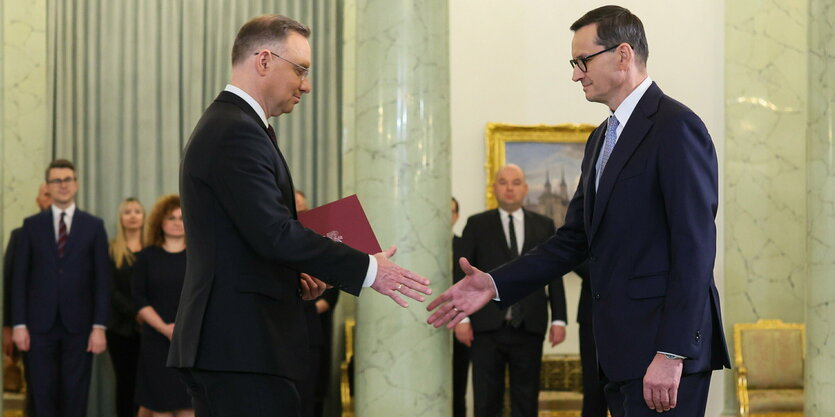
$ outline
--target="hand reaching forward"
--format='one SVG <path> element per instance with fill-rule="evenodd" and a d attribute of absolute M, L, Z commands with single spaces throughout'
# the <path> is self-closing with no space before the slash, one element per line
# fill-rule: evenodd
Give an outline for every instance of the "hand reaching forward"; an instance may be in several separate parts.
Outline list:
<path fill-rule="evenodd" d="M 452 328 L 463 319 L 479 310 L 491 300 L 497 296 L 495 285 L 489 275 L 470 265 L 466 258 L 461 257 L 459 261 L 461 268 L 466 275 L 463 279 L 445 291 L 427 306 L 427 310 L 431 311 L 440 306 L 426 321 L 437 328 L 445 324 L 448 328 Z"/>
<path fill-rule="evenodd" d="M 378 292 L 391 298 L 399 305 L 403 307 L 408 307 L 408 303 L 399 296 L 398 293 L 406 296 L 421 302 L 425 300 L 425 297 L 419 293 L 429 295 L 433 292 L 429 289 L 430 280 L 397 265 L 388 259 L 396 253 L 396 247 L 393 246 L 388 249 L 374 255 L 378 265 L 377 273 L 374 283 L 370 287 Z"/>

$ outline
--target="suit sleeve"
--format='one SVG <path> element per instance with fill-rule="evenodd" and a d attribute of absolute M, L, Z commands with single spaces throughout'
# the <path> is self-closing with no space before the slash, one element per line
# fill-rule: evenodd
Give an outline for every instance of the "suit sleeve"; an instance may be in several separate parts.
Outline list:
<path fill-rule="evenodd" d="M 549 303 L 551 314 L 551 321 L 561 320 L 567 324 L 567 309 L 564 284 L 563 275 L 557 275 L 548 286 Z M 552 220 L 548 218 L 547 229 L 550 235 L 554 233 L 554 225 Z"/>
<path fill-rule="evenodd" d="M 3 326 L 8 327 L 12 325 L 12 280 L 15 251 L 15 247 L 17 243 L 21 229 L 15 229 L 11 233 L 4 257 L 3 275 L 4 307 L 4 315 Z"/>
<path fill-rule="evenodd" d="M 659 178 L 668 222 L 671 251 L 670 271 L 658 335 L 656 339 L 657 350 L 692 357 L 697 356 L 699 349 L 693 338 L 701 328 L 704 309 L 708 308 L 716 249 L 716 230 L 714 221 L 718 202 L 718 174 L 716 154 L 710 137 L 704 125 L 696 115 L 688 112 L 682 118 L 668 122 L 661 130 L 664 139 L 659 152 Z"/>
<path fill-rule="evenodd" d="M 276 183 L 275 160 L 279 157 L 263 131 L 254 126 L 243 125 L 234 137 L 224 139 L 214 159 L 211 182 L 216 188 L 216 196 L 222 206 L 244 238 L 259 255 L 301 272 L 308 273 L 347 292 L 358 295 L 368 269 L 369 259 L 367 255 L 346 245 L 334 242 L 305 228 L 293 217 L 289 207 L 282 203 L 285 199 Z"/>
<path fill-rule="evenodd" d="M 30 237 L 30 231 L 31 225 L 27 226 L 26 220 L 19 234 L 19 238 L 15 248 L 14 267 L 12 273 L 12 298 L 14 301 L 12 304 L 12 326 L 28 324 L 26 315 L 27 307 L 27 286 L 31 269 L 32 241 Z"/>
<path fill-rule="evenodd" d="M 96 227 L 93 247 L 93 251 L 95 274 L 94 291 L 95 291 L 93 312 L 94 324 L 105 326 L 108 324 L 108 320 L 110 305 L 110 285 L 112 278 L 112 269 L 110 260 L 108 254 L 108 245 L 107 238 L 102 219 L 96 219 Z"/>

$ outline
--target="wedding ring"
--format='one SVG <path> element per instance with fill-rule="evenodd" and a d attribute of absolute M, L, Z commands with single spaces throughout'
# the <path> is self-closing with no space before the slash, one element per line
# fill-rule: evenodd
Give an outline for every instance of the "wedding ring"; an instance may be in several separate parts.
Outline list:
<path fill-rule="evenodd" d="M 398 292 L 403 286 L 403 285 L 401 282 L 396 289 Z"/>
<path fill-rule="evenodd" d="M 454 305 L 452 308 L 456 313 L 460 312 L 459 308 L 458 310 Z"/>

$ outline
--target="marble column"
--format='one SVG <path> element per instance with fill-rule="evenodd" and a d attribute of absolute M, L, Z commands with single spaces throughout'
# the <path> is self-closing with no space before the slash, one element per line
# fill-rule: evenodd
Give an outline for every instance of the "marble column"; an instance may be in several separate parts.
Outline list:
<path fill-rule="evenodd" d="M 809 131 L 807 137 L 807 235 L 808 269 L 806 316 L 807 334 L 807 345 L 805 391 L 805 415 L 809 417 L 822 417 L 835 415 L 835 361 L 835 283 L 832 279 L 835 275 L 835 141 L 832 130 L 835 118 L 835 4 L 825 0 L 810 0 L 809 69 Z"/>
<path fill-rule="evenodd" d="M 345 187 L 358 193 L 382 247 L 397 245 L 398 251 L 394 261 L 431 279 L 435 295 L 450 285 L 450 145 L 447 2 L 442 0 L 395 2 L 387 0 L 356 0 L 354 13 L 356 31 L 354 71 L 353 138 L 345 152 L 345 162 L 354 185 Z M 355 380 L 355 410 L 358 417 L 385 417 L 399 415 L 434 417 L 451 415 L 451 333 L 445 329 L 436 329 L 426 324 L 426 305 L 409 299 L 409 308 L 401 308 L 390 299 L 371 290 L 364 290 L 357 305 Z"/>

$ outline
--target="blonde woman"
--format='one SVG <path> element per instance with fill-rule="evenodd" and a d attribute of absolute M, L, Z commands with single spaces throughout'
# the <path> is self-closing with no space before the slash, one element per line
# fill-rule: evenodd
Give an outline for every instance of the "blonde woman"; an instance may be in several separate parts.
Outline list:
<path fill-rule="evenodd" d="M 116 377 L 116 409 L 118 417 L 133 417 L 137 411 L 134 398 L 139 341 L 139 333 L 131 291 L 131 281 L 133 273 L 135 254 L 143 249 L 143 228 L 145 217 L 144 206 L 136 199 L 131 197 L 124 200 L 119 207 L 119 220 L 116 230 L 116 237 L 110 242 L 109 249 L 110 257 L 113 264 L 113 280 L 111 284 L 111 312 L 106 334 L 109 352 Z"/>
<path fill-rule="evenodd" d="M 136 395 L 137 404 L 150 410 L 155 417 L 187 417 L 194 416 L 190 398 L 177 370 L 165 367 L 176 314 L 185 274 L 186 260 L 186 243 L 179 195 L 165 195 L 157 201 L 148 219 L 146 231 L 146 247 L 138 254 L 133 279 L 133 298 L 139 317 L 143 323 L 141 333 Z"/>

